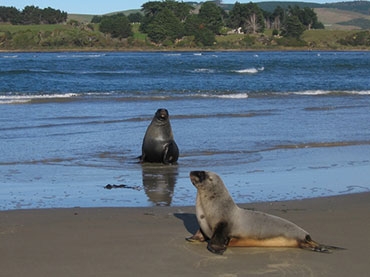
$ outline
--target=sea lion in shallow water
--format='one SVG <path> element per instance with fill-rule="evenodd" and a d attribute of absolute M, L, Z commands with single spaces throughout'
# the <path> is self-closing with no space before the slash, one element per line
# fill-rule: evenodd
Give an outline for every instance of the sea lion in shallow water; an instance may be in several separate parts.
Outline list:
<path fill-rule="evenodd" d="M 155 114 L 150 124 L 147 129 L 143 140 L 142 147 L 142 154 L 140 157 L 140 162 L 144 162 L 161 163 L 168 164 L 175 163 L 178 159 L 179 154 L 179 150 L 173 135 L 172 130 L 169 119 L 169 112 L 165 109 L 158 109 Z"/>
<path fill-rule="evenodd" d="M 331 249 L 342 249 L 338 247 L 323 245 L 312 240 L 308 232 L 295 224 L 289 221 L 279 217 L 261 212 L 247 210 L 239 208 L 234 202 L 220 177 L 216 174 L 212 172 L 202 171 L 192 171 L 190 174 L 191 183 L 197 188 L 196 207 L 196 215 L 200 228 L 193 236 L 186 239 L 189 241 L 208 241 L 207 249 L 216 254 L 222 254 L 228 246 L 273 247 L 297 247 L 311 250 L 319 252 L 329 253 Z"/>

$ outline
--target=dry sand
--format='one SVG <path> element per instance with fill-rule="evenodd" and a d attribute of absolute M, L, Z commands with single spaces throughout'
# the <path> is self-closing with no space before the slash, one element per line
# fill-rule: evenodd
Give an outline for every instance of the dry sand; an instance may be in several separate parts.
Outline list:
<path fill-rule="evenodd" d="M 190 236 L 198 227 L 195 217 L 195 207 L 111 208 L 85 208 L 5 211 L 0 212 L 0 276 L 135 276 L 313 276 L 370 276 L 370 192 L 341 196 L 282 202 L 247 204 L 239 206 L 263 211 L 289 219 L 310 232 L 313 239 L 319 242 L 348 248 L 328 255 L 299 249 L 279 248 L 228 248 L 223 256 L 215 255 L 208 251 L 205 244 L 192 244 L 185 241 L 185 237 Z"/>

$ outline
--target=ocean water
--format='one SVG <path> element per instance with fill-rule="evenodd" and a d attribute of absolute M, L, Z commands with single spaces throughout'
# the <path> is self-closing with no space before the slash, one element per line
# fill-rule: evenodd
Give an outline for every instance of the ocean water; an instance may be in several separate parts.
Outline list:
<path fill-rule="evenodd" d="M 190 170 L 211 170 L 221 176 L 235 201 L 239 203 L 296 199 L 370 191 L 370 52 L 123 52 L 103 52 L 89 53 L 69 52 L 65 53 L 0 53 L 0 210 L 60 207 L 128 207 L 164 205 L 180 206 L 194 205 L 196 192 L 189 179 Z M 137 158 L 141 153 L 141 143 L 147 127 L 158 107 L 168 109 L 175 139 L 180 149 L 180 157 L 177 165 L 139 164 Z"/>

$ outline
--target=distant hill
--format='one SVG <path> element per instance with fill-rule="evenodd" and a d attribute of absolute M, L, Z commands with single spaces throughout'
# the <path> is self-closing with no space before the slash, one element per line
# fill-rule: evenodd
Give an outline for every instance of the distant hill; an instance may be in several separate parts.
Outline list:
<path fill-rule="evenodd" d="M 285 9 L 291 6 L 298 6 L 302 8 L 307 7 L 314 9 L 318 16 L 319 21 L 323 23 L 326 29 L 341 30 L 370 29 L 370 1 L 351 1 L 321 4 L 312 2 L 274 1 L 269 1 L 265 2 L 251 1 L 258 5 L 262 9 L 268 12 L 273 12 L 276 7 L 279 6 Z M 90 22 L 94 15 L 72 14 L 68 14 L 68 18 L 82 22 Z M 131 13 L 140 12 L 140 7 L 134 10 L 119 11 L 110 13 L 122 12 L 127 15 Z M 233 4 L 222 4 L 222 8 L 228 11 L 232 9 Z M 203 2 L 189 1 L 183 1 L 193 5 L 204 3 Z"/>
<path fill-rule="evenodd" d="M 67 18 L 68 22 L 70 20 L 74 20 L 85 23 L 90 23 L 92 19 L 94 16 L 95 15 L 83 14 L 68 14 L 68 20 Z"/>
<path fill-rule="evenodd" d="M 289 2 L 270 1 L 266 2 L 256 2 L 260 8 L 271 13 L 278 6 L 279 6 L 285 9 L 291 6 L 308 7 L 314 9 L 314 10 L 318 16 L 319 21 L 323 23 L 326 29 L 341 30 L 370 29 L 370 1 L 352 1 L 322 4 L 309 2 Z"/>
<path fill-rule="evenodd" d="M 359 13 L 369 16 L 370 14 L 370 1 L 347 1 L 347 2 L 327 3 L 322 5 L 324 9 L 325 8 L 339 9 L 340 10 L 349 11 Z"/>
<path fill-rule="evenodd" d="M 319 19 L 325 26 L 328 29 L 352 30 L 355 29 L 370 29 L 370 1 L 352 1 L 348 2 L 344 2 L 332 3 L 323 4 L 322 7 L 314 9 L 317 14 Z"/>
<path fill-rule="evenodd" d="M 318 8 L 323 6 L 322 4 L 309 2 L 296 2 L 290 1 L 292 2 L 282 1 L 274 1 L 260 2 L 256 1 L 255 3 L 262 9 L 268 12 L 273 12 L 277 6 L 279 6 L 286 10 L 289 6 L 294 7 L 294 6 L 298 6 L 301 8 L 307 7 L 312 8 Z"/>
<path fill-rule="evenodd" d="M 89 14 L 68 14 L 68 20 L 74 20 L 85 23 L 90 23 L 92 19 L 95 15 Z M 117 13 L 123 13 L 126 15 L 128 15 L 132 13 L 140 12 L 140 9 L 137 9 L 133 10 L 128 10 L 124 11 L 112 12 L 105 15 L 111 15 Z"/>
<path fill-rule="evenodd" d="M 323 23 L 326 29 L 341 30 L 369 29 L 370 29 L 370 16 L 362 13 L 355 12 L 337 9 L 331 8 L 318 8 L 314 10 L 318 16 L 319 21 Z"/>

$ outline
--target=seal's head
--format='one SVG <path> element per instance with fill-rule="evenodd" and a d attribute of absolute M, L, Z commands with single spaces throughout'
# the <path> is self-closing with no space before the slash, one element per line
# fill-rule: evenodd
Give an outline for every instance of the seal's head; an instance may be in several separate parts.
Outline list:
<path fill-rule="evenodd" d="M 191 171 L 190 174 L 190 178 L 193 185 L 198 188 L 207 177 L 207 175 L 205 171 Z"/>
<path fill-rule="evenodd" d="M 216 173 L 208 171 L 190 171 L 190 179 L 192 183 L 197 189 L 198 193 L 201 197 L 205 197 L 213 201 L 218 201 L 223 203 L 229 201 L 230 203 L 226 206 L 235 205 L 230 195 L 221 178 Z"/>
<path fill-rule="evenodd" d="M 164 121 L 168 120 L 169 116 L 169 114 L 167 110 L 168 109 L 159 109 L 156 111 L 155 118 L 159 121 Z"/>
<path fill-rule="evenodd" d="M 204 171 L 191 171 L 190 174 L 190 179 L 193 185 L 199 190 L 206 189 L 210 189 L 211 187 L 218 186 L 219 182 L 223 184 L 221 179 L 220 179 L 218 175 L 217 175 L 212 172 Z"/>

